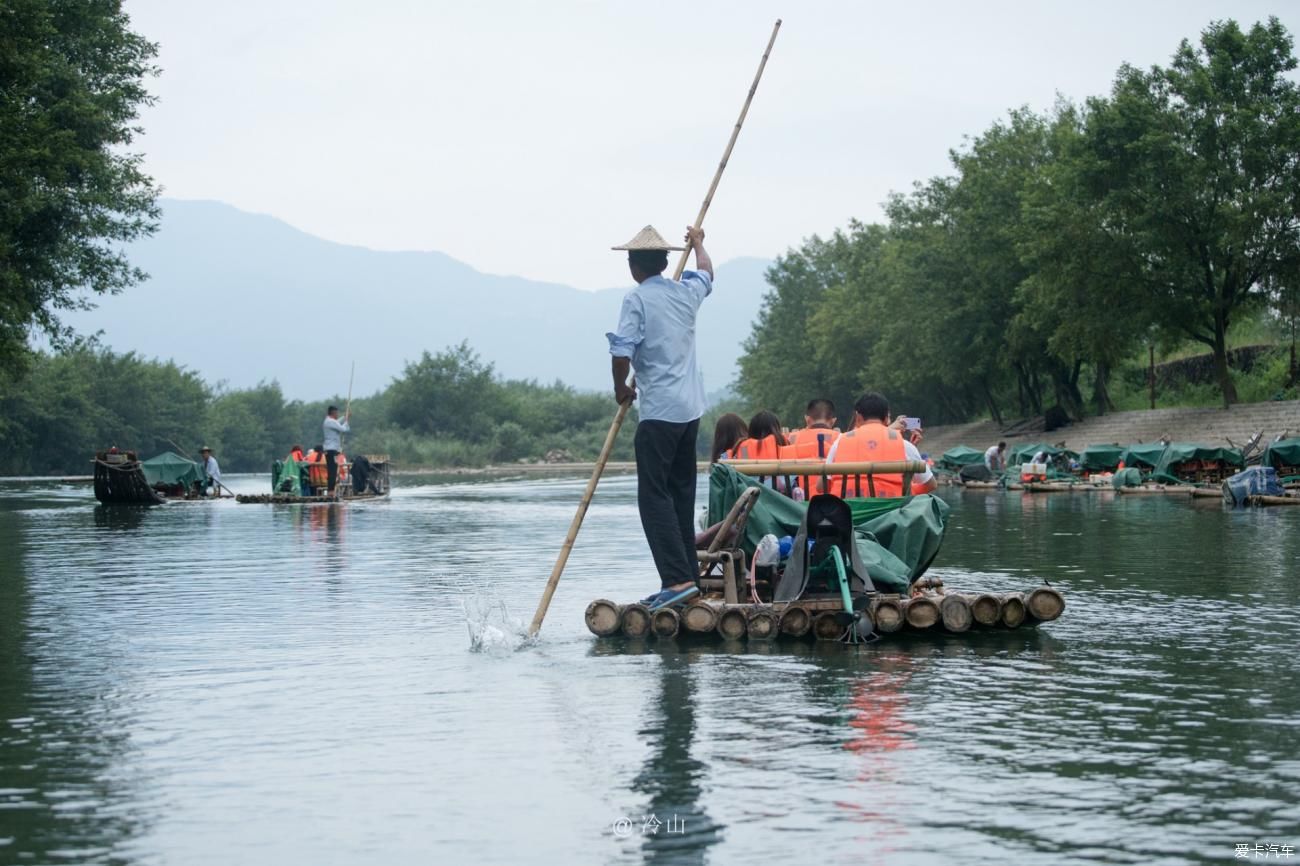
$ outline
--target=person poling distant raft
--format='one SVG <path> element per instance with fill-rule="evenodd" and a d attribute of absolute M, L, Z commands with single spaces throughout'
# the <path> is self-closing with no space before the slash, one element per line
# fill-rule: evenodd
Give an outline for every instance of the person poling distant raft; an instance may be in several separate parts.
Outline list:
<path fill-rule="evenodd" d="M 615 399 L 622 403 L 640 398 L 640 418 L 635 437 L 639 511 L 642 524 L 663 588 L 642 601 L 652 611 L 667 605 L 680 605 L 698 592 L 694 526 L 698 425 L 707 403 L 696 356 L 696 316 L 701 305 L 713 290 L 713 264 L 703 245 L 704 230 L 688 226 L 685 241 L 695 257 L 697 271 L 685 271 L 677 281 L 664 278 L 668 251 L 684 249 L 669 245 L 652 226 L 647 226 L 630 241 L 612 249 L 628 251 L 629 271 L 638 285 L 625 296 L 616 329 L 606 335 L 610 346 Z M 628 384 L 632 366 L 638 371 L 636 384 Z"/>

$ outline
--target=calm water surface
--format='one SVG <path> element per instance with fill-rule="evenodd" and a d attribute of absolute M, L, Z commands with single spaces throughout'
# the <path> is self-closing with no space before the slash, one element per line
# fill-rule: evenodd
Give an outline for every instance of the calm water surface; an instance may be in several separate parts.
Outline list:
<path fill-rule="evenodd" d="M 1025 587 L 1045 576 L 1068 595 L 1066 616 L 1040 630 L 894 640 L 866 647 L 803 645 L 670 648 L 593 640 L 581 619 L 592 597 L 637 598 L 657 584 L 638 526 L 631 478 L 603 482 L 538 644 L 520 649 L 517 630 L 530 616 L 584 482 L 529 480 L 444 484 L 408 478 L 389 501 L 342 508 L 179 504 L 147 511 L 97 509 L 88 487 L 6 482 L 0 494 L 0 863 L 278 864 L 713 863 L 1231 863 L 1240 844 L 1300 845 L 1300 509 L 1227 512 L 1218 503 L 1091 495 L 945 494 L 954 507 L 939 572 L 951 586 L 999 590 Z M 261 490 L 265 478 L 243 478 L 236 489 Z M 644 833 L 649 815 L 663 822 L 657 834 Z"/>

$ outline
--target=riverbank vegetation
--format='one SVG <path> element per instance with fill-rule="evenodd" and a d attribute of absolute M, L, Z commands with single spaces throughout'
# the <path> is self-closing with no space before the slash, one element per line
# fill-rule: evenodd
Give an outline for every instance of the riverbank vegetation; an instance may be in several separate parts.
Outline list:
<path fill-rule="evenodd" d="M 826 239 L 813 237 L 777 260 L 768 274 L 772 289 L 745 348 L 737 390 L 747 401 L 795 418 L 810 395 L 828 395 L 847 406 L 864 389 L 882 390 L 900 407 L 933 423 L 1010 415 L 1072 417 L 1130 407 L 1144 397 L 1151 351 L 1172 359 L 1194 346 L 1208 356 L 1209 382 L 1195 382 L 1183 396 L 1195 404 L 1212 392 L 1223 404 L 1295 393 L 1296 372 L 1285 348 L 1269 354 L 1249 373 L 1229 366 L 1234 328 L 1267 331 L 1270 342 L 1294 338 L 1300 281 L 1300 89 L 1290 75 L 1297 67 L 1292 37 L 1275 18 L 1244 31 L 1232 20 L 1209 25 L 1196 44 L 1185 40 L 1167 67 L 1119 69 L 1110 95 L 1078 103 L 1062 99 L 1047 113 L 1018 108 L 950 154 L 954 173 L 926 181 L 888 200 L 884 224 L 853 223 Z"/>
<path fill-rule="evenodd" d="M 86 474 L 93 451 L 114 445 L 150 456 L 170 449 L 193 457 L 204 444 L 213 447 L 224 471 L 265 471 L 295 443 L 310 448 L 320 441 L 322 420 L 329 404 L 345 405 L 343 395 L 316 401 L 287 400 L 275 381 L 240 390 L 209 384 L 199 374 L 170 362 L 117 353 L 84 340 L 55 353 L 32 354 L 21 377 L 0 383 L 0 475 Z M 578 392 L 567 386 L 501 378 L 464 343 L 414 361 L 380 393 L 352 401 L 354 433 L 346 438 L 348 451 L 386 454 L 403 467 L 454 467 L 544 459 L 591 460 L 598 454 L 616 408 L 610 395 Z M 632 459 L 631 435 L 623 435 L 617 444 L 613 459 Z"/>

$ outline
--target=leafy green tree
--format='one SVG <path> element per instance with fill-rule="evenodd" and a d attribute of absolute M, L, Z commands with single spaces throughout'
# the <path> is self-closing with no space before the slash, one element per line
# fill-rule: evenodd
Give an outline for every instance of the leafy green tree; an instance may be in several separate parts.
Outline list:
<path fill-rule="evenodd" d="M 1168 68 L 1121 67 L 1109 99 L 1089 100 L 1086 133 L 1091 157 L 1079 166 L 1098 209 L 1096 219 L 1110 237 L 1109 255 L 1121 257 L 1136 276 L 1148 306 L 1163 328 L 1209 346 L 1225 407 L 1238 400 L 1227 360 L 1227 332 L 1236 315 L 1264 303 L 1264 283 L 1295 251 L 1300 239 L 1300 88 L 1287 74 L 1297 68 L 1291 36 L 1275 17 L 1244 32 L 1234 21 L 1216 22 L 1203 31 L 1197 46 L 1184 39 Z"/>
<path fill-rule="evenodd" d="M 86 295 L 121 291 L 145 276 L 128 262 L 121 244 L 152 232 L 157 216 L 156 187 L 141 169 L 141 157 L 129 149 L 140 130 L 135 124 L 139 107 L 152 101 L 143 84 L 155 71 L 156 46 L 130 30 L 129 20 L 118 1 L 8 0 L 0 10 L 0 369 L 15 373 L 26 360 L 29 334 L 39 330 L 61 345 L 71 334 L 58 318 L 58 311 L 87 307 Z"/>
<path fill-rule="evenodd" d="M 816 335 L 809 336 L 810 320 L 827 290 L 846 281 L 851 237 L 841 232 L 836 232 L 828 241 L 814 236 L 800 247 L 778 258 L 766 274 L 770 289 L 751 333 L 744 343 L 745 352 L 739 360 L 738 391 L 752 406 L 772 409 L 784 418 L 799 415 L 809 398 L 828 392 L 829 383 L 815 354 Z"/>
<path fill-rule="evenodd" d="M 418 361 L 406 365 L 402 376 L 395 380 L 388 388 L 392 421 L 420 433 L 448 435 L 473 441 L 483 437 L 494 422 L 501 390 L 492 364 L 483 362 L 465 341 L 433 356 L 427 350 Z"/>

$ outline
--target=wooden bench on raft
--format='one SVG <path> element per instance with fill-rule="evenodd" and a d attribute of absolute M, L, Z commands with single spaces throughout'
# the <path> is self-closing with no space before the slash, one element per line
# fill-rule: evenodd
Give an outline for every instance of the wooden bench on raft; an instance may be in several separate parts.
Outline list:
<path fill-rule="evenodd" d="M 757 478 L 761 481 L 780 478 L 785 479 L 787 490 L 791 488 L 791 479 L 799 478 L 806 480 L 813 477 L 821 478 L 823 489 L 833 492 L 839 487 L 841 498 L 848 498 L 849 478 L 853 479 L 852 497 L 877 497 L 874 475 L 902 474 L 903 496 L 911 495 L 912 476 L 927 471 L 925 462 L 912 460 L 864 462 L 826 462 L 818 460 L 721 460 L 722 464 L 744 475 Z M 831 485 L 830 478 L 841 479 L 838 485 Z M 866 483 L 865 494 L 862 481 L 865 477 Z"/>
<path fill-rule="evenodd" d="M 752 597 L 744 585 L 748 573 L 743 550 L 728 545 L 732 540 L 741 538 L 750 513 L 759 496 L 759 488 L 751 487 L 742 492 L 717 529 L 707 549 L 696 551 L 701 570 L 698 586 L 705 592 L 721 592 L 725 603 L 730 605 L 739 604 L 743 597 Z M 874 474 L 903 474 L 903 495 L 910 495 L 912 475 L 926 471 L 926 465 L 920 461 L 855 462 L 829 463 L 813 460 L 789 460 L 767 461 L 723 460 L 723 464 L 742 474 L 760 479 L 780 477 L 821 477 L 823 489 L 832 489 L 830 478 L 842 478 L 841 488 L 847 486 L 849 477 L 854 478 L 854 489 L 860 489 L 862 479 L 865 475 L 869 496 L 875 497 Z"/>

